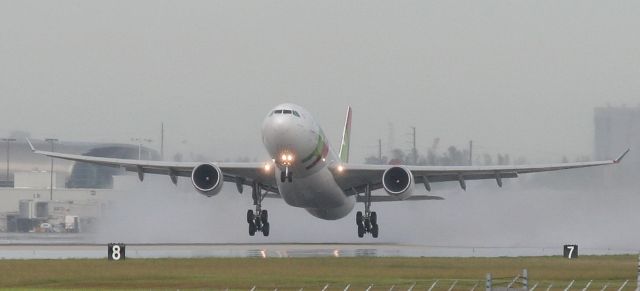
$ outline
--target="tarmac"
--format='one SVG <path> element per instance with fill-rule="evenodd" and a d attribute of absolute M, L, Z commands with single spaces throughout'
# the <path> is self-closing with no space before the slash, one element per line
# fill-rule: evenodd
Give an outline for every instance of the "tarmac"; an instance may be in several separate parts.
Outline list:
<path fill-rule="evenodd" d="M 125 254 L 127 258 L 197 258 L 220 257 L 255 258 L 288 258 L 311 257 L 508 257 L 531 256 L 562 256 L 562 245 L 547 247 L 506 247 L 438 246 L 392 243 L 328 243 L 263 243 L 221 244 L 194 243 L 186 244 L 126 244 Z M 93 243 L 87 243 L 85 238 L 79 234 L 0 234 L 0 259 L 107 259 L 107 244 Z M 639 250 L 621 250 L 580 248 L 580 255 L 600 255 L 637 254 Z"/>

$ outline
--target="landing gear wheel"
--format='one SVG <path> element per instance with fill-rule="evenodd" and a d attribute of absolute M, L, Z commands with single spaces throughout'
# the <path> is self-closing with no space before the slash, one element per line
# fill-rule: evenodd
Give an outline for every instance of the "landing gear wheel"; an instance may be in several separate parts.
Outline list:
<path fill-rule="evenodd" d="M 263 224 L 261 222 L 260 217 L 256 217 L 254 221 L 254 224 L 259 232 L 262 228 Z"/>
<path fill-rule="evenodd" d="M 365 233 L 371 233 L 374 238 L 377 238 L 378 236 L 379 227 L 377 221 L 377 213 L 370 210 L 372 201 L 370 185 L 366 184 L 364 191 L 364 198 L 365 209 L 364 213 L 359 210 L 356 214 L 356 222 L 358 229 L 358 235 L 361 239 Z"/>
<path fill-rule="evenodd" d="M 377 238 L 378 236 L 378 226 L 377 224 L 373 224 L 371 229 L 371 233 L 373 237 L 373 238 Z"/>
<path fill-rule="evenodd" d="M 249 232 L 250 236 L 254 236 L 256 232 L 262 232 L 264 236 L 269 236 L 270 226 L 268 220 L 268 211 L 262 209 L 261 203 L 267 193 L 263 193 L 262 185 L 255 181 L 252 186 L 252 193 L 253 203 L 255 206 L 255 210 L 251 209 L 247 210 L 247 221 L 249 225 Z M 281 172 L 281 179 L 285 180 L 284 172 Z"/>
<path fill-rule="evenodd" d="M 285 182 L 286 178 L 285 172 L 283 171 L 282 170 L 280 176 L 280 180 L 283 184 Z"/>
<path fill-rule="evenodd" d="M 248 210 L 247 213 L 247 223 L 252 224 L 255 217 L 254 214 L 253 210 Z"/>
<path fill-rule="evenodd" d="M 287 177 L 288 182 L 291 183 L 293 178 L 292 173 L 293 172 L 289 171 Z"/>

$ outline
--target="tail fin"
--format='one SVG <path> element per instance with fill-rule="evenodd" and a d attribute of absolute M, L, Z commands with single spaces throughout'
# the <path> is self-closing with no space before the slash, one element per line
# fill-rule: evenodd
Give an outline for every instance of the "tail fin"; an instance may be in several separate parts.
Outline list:
<path fill-rule="evenodd" d="M 344 129 L 343 132 L 339 155 L 340 160 L 344 163 L 348 163 L 349 158 L 349 154 L 350 136 L 351 130 L 352 110 L 350 106 L 349 105 L 347 112 Z"/>

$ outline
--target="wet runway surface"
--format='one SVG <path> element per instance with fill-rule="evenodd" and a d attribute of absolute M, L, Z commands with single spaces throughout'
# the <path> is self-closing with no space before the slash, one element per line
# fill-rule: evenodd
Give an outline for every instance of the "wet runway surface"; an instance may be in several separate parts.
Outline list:
<path fill-rule="evenodd" d="M 218 257 L 255 257 L 259 258 L 304 257 L 496 257 L 505 256 L 509 257 L 528 256 L 555 256 L 562 255 L 562 244 L 555 247 L 477 247 L 455 246 L 433 246 L 409 244 L 379 243 L 348 244 L 340 243 L 319 243 L 315 244 L 283 243 L 271 244 L 126 244 L 126 258 L 195 258 Z M 107 244 L 87 243 L 80 235 L 66 234 L 31 235 L 22 234 L 10 236 L 0 236 L 0 259 L 55 259 L 88 258 L 98 259 L 107 257 Z M 636 254 L 639 250 L 621 250 L 580 248 L 580 255 Z"/>

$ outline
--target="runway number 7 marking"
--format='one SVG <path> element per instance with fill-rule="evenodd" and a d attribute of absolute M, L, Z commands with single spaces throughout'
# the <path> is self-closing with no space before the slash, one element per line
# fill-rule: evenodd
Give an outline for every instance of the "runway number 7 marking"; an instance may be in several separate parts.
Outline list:
<path fill-rule="evenodd" d="M 569 259 L 573 259 L 578 257 L 578 245 L 564 245 L 563 254 L 564 257 Z"/>

